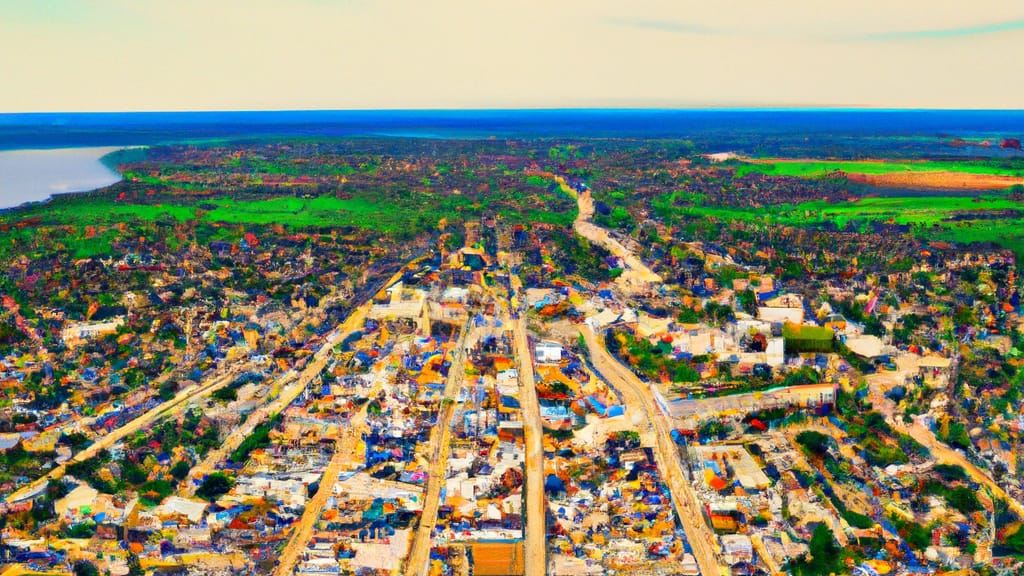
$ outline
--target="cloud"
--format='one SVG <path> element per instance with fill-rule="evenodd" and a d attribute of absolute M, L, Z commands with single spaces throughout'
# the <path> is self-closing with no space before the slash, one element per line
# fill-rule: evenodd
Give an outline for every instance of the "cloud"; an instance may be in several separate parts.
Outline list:
<path fill-rule="evenodd" d="M 631 28 L 669 32 L 678 34 L 697 35 L 725 35 L 733 32 L 727 30 L 709 27 L 698 24 L 667 20 L 624 19 L 620 18 L 614 18 L 607 21 L 616 26 Z"/>
<path fill-rule="evenodd" d="M 987 35 L 1024 30 L 1024 19 L 977 25 L 948 28 L 913 30 L 893 31 L 865 34 L 856 36 L 850 39 L 862 41 L 888 41 L 911 40 L 945 39 Z"/>

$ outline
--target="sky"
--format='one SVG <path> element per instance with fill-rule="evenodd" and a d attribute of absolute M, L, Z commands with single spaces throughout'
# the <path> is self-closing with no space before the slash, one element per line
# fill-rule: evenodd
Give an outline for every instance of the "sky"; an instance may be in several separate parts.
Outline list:
<path fill-rule="evenodd" d="M 0 112 L 453 108 L 698 107 L 835 107 L 1023 109 L 1024 103 L 1024 0 L 859 0 L 851 3 L 814 0 L 189 0 L 0 0 Z"/>

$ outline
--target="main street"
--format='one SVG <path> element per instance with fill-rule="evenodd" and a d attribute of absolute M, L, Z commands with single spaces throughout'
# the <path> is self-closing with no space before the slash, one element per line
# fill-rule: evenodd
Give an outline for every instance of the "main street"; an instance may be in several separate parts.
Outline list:
<path fill-rule="evenodd" d="M 678 514 L 702 574 L 706 576 L 717 576 L 720 572 L 720 566 L 711 547 L 715 539 L 715 535 L 704 520 L 696 495 L 684 477 L 676 447 L 670 436 L 671 425 L 655 404 L 652 393 L 637 377 L 609 354 L 589 326 L 581 325 L 580 327 L 588 348 L 591 362 L 603 378 L 619 392 L 631 413 L 642 413 L 655 433 L 655 458 L 669 488 Z"/>
<path fill-rule="evenodd" d="M 546 573 L 546 508 L 544 494 L 544 458 L 542 438 L 543 432 L 540 417 L 539 405 L 536 393 L 532 355 L 528 339 L 525 316 L 513 309 L 512 316 L 520 390 L 521 415 L 524 425 L 526 468 L 525 497 L 524 502 L 526 517 L 524 546 L 526 575 L 540 575 Z M 521 293 L 521 281 L 514 273 L 511 277 L 511 286 L 516 294 Z"/>

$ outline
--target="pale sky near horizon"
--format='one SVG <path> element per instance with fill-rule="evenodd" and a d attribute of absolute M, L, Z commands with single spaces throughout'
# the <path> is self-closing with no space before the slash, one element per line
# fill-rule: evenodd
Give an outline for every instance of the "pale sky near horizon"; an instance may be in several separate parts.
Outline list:
<path fill-rule="evenodd" d="M 517 0 L 0 0 L 0 112 L 183 110 L 592 107 L 813 106 L 1024 109 L 1024 0 L 862 0 L 854 3 L 813 0 Z"/>

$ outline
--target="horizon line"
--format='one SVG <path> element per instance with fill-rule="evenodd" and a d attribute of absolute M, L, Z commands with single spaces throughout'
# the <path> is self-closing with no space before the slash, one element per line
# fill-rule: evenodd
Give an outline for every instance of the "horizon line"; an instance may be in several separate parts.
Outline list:
<path fill-rule="evenodd" d="M 834 106 L 804 105 L 768 105 L 764 106 L 744 105 L 715 105 L 705 106 L 696 105 L 692 106 L 590 106 L 568 107 L 559 106 L 493 107 L 423 107 L 379 108 L 302 108 L 230 109 L 133 110 L 51 111 L 0 112 L 0 117 L 24 116 L 128 114 L 236 114 L 259 113 L 399 113 L 492 112 L 991 112 L 1014 113 L 1024 112 L 1024 108 L 975 108 L 945 107 L 933 108 L 838 105 Z"/>

